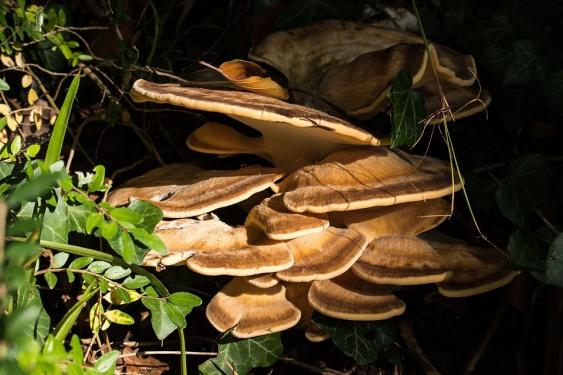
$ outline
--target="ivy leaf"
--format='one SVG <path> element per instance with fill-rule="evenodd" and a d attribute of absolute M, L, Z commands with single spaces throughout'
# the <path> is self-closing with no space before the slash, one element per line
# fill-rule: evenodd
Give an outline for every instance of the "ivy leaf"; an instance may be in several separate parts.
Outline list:
<path fill-rule="evenodd" d="M 543 90 L 548 101 L 552 109 L 559 112 L 563 111 L 563 69 L 560 69 L 549 74 L 544 81 L 543 86 Z"/>
<path fill-rule="evenodd" d="M 396 333 L 394 324 L 390 322 L 357 322 L 334 319 L 323 316 L 319 314 L 315 314 L 313 318 L 314 322 L 324 330 L 330 334 L 333 342 L 342 352 L 351 357 L 360 365 L 365 365 L 376 361 L 380 353 L 387 348 L 390 344 L 394 342 Z"/>
<path fill-rule="evenodd" d="M 87 206 L 82 204 L 74 205 L 67 204 L 67 210 L 69 225 L 69 231 L 72 231 L 84 234 L 87 233 L 86 229 L 86 225 L 89 215 L 96 212 L 94 207 Z"/>
<path fill-rule="evenodd" d="M 17 295 L 17 303 L 18 309 L 23 309 L 28 307 L 32 307 L 38 309 L 39 313 L 34 323 L 26 325 L 21 333 L 25 336 L 35 340 L 42 346 L 50 331 L 51 323 L 51 319 L 49 315 L 45 310 L 42 303 L 39 291 L 35 286 L 29 283 L 24 283 L 18 288 Z"/>
<path fill-rule="evenodd" d="M 541 75 L 542 71 L 536 49 L 533 43 L 529 40 L 517 40 L 512 43 L 512 48 L 511 57 L 507 66 L 505 66 L 503 83 L 505 86 L 526 84 L 534 80 L 541 79 Z"/>
<path fill-rule="evenodd" d="M 236 373 L 240 375 L 248 374 L 253 368 L 260 367 L 267 367 L 276 362 L 283 352 L 283 346 L 278 332 L 273 334 L 265 335 L 243 340 L 228 339 L 219 344 L 218 356 L 208 360 L 199 366 L 200 373 L 204 375 L 219 375 Z"/>
<path fill-rule="evenodd" d="M 131 210 L 141 215 L 143 219 L 142 221 L 138 226 L 143 228 L 150 233 L 152 233 L 157 224 L 162 220 L 163 216 L 162 210 L 156 206 L 148 202 L 140 200 L 135 200 L 127 207 Z"/>
<path fill-rule="evenodd" d="M 391 123 L 392 123 L 390 148 L 395 148 L 404 145 L 413 146 L 419 138 L 422 132 L 422 127 L 419 122 L 425 117 L 424 100 L 421 94 L 411 88 L 412 84 L 412 77 L 408 71 L 403 70 L 398 73 L 393 82 L 388 95 L 392 104 L 391 113 Z"/>
<path fill-rule="evenodd" d="M 104 220 L 104 216 L 100 212 L 92 211 L 88 216 L 85 226 L 85 230 L 87 234 L 91 234 L 95 228 L 99 227 L 100 225 Z"/>
<path fill-rule="evenodd" d="M 528 154 L 517 160 L 509 175 L 501 182 L 496 194 L 496 201 L 503 215 L 521 228 L 527 228 L 529 225 L 529 218 L 531 211 L 537 207 L 548 196 L 552 182 L 553 176 L 552 171 L 544 157 L 539 154 Z"/>
<path fill-rule="evenodd" d="M 103 314 L 110 322 L 122 325 L 131 325 L 135 322 L 133 317 L 132 317 L 128 314 L 122 311 L 118 310 L 108 310 Z"/>
<path fill-rule="evenodd" d="M 515 230 L 510 237 L 507 248 L 513 263 L 517 268 L 525 270 L 544 281 L 544 275 L 546 268 L 546 261 L 547 252 L 541 240 L 531 233 L 520 230 Z"/>
<path fill-rule="evenodd" d="M 546 278 L 548 283 L 559 286 L 559 287 L 563 287 L 563 233 L 561 233 L 555 240 L 552 244 L 547 257 L 546 264 Z"/>
<path fill-rule="evenodd" d="M 45 212 L 41 234 L 41 240 L 50 241 L 60 243 L 68 243 L 68 235 L 69 231 L 67 207 L 63 198 L 59 197 L 56 206 L 52 211 L 48 208 Z"/>

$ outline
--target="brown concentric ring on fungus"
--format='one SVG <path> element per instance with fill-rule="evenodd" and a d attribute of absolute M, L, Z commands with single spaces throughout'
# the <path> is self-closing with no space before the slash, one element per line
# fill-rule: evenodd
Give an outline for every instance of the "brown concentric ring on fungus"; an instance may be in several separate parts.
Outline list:
<path fill-rule="evenodd" d="M 441 282 L 451 276 L 451 272 L 442 264 L 440 254 L 424 241 L 413 237 L 399 236 L 379 237 L 369 243 L 362 256 L 352 267 L 353 272 L 362 279 L 377 284 L 404 285 L 416 285 Z"/>
<path fill-rule="evenodd" d="M 510 260 L 508 256 L 495 249 L 474 247 L 463 243 L 440 242 L 434 240 L 427 242 L 440 253 L 442 263 L 444 268 L 452 271 L 452 276 L 445 281 L 438 283 L 438 291 L 443 295 L 449 297 L 465 297 L 483 293 L 505 286 L 513 280 L 519 273 L 513 269 Z"/>
<path fill-rule="evenodd" d="M 291 212 L 283 205 L 282 196 L 278 194 L 268 198 L 264 199 L 261 203 L 252 208 L 247 217 L 245 224 L 246 227 L 255 227 L 262 231 L 269 238 L 275 240 L 283 241 L 318 233 L 325 231 L 330 225 L 326 214 L 299 213 Z"/>
<path fill-rule="evenodd" d="M 367 244 L 366 239 L 356 231 L 348 229 L 330 228 L 323 232 L 302 237 L 297 238 L 288 242 L 287 245 L 291 251 L 294 259 L 294 263 L 292 267 L 276 273 L 276 277 L 284 281 L 297 282 L 306 282 L 316 280 L 321 280 L 330 279 L 339 275 L 347 271 L 357 260 L 362 254 Z"/>
<path fill-rule="evenodd" d="M 239 338 L 247 338 L 285 330 L 298 323 L 301 313 L 297 308 L 286 299 L 285 289 L 280 283 L 268 288 L 261 288 L 251 285 L 243 278 L 235 278 L 224 286 L 218 294 L 214 296 L 207 306 L 206 315 L 210 323 L 221 332 L 231 331 L 232 335 Z"/>
<path fill-rule="evenodd" d="M 193 271 L 201 274 L 214 276 L 219 275 L 247 276 L 280 271 L 291 267 L 294 262 L 290 249 L 282 242 L 265 241 L 249 243 L 248 234 L 244 227 L 233 228 L 215 218 L 207 220 L 181 219 L 159 223 L 154 233 L 159 236 L 168 248 L 168 253 L 163 256 L 150 251 L 145 258 L 144 264 L 153 266 L 180 265 L 185 264 Z"/>
<path fill-rule="evenodd" d="M 392 294 L 390 287 L 383 285 L 377 285 L 358 278 L 353 272 L 349 271 L 331 280 L 314 281 L 309 291 L 308 298 L 311 305 L 315 310 L 330 317 L 347 320 L 369 321 L 374 320 L 381 320 L 400 315 L 405 311 L 405 303 Z"/>
<path fill-rule="evenodd" d="M 409 202 L 433 199 L 448 195 L 461 188 L 461 183 L 457 181 L 452 185 L 450 165 L 435 158 L 410 155 L 380 147 L 381 148 L 367 148 L 338 151 L 318 163 L 300 168 L 289 175 L 274 188 L 283 194 L 283 203 L 290 211 L 319 213 L 335 211 L 347 211 L 379 206 L 386 206 Z"/>
<path fill-rule="evenodd" d="M 184 170 L 192 171 L 192 166 L 175 164 L 150 171 L 125 183 L 113 191 L 108 198 L 109 203 L 117 205 L 140 199 L 148 201 L 162 209 L 165 217 L 170 218 L 182 218 L 195 216 L 210 212 L 216 209 L 232 205 L 248 198 L 253 194 L 272 187 L 275 182 L 284 175 L 280 169 L 251 166 L 235 170 L 216 170 L 185 173 Z"/>
<path fill-rule="evenodd" d="M 360 210 L 329 213 L 329 219 L 332 224 L 336 226 L 341 226 L 353 229 L 361 234 L 370 242 L 379 237 L 386 236 L 395 236 L 400 235 L 413 237 L 423 232 L 433 229 L 443 222 L 449 216 L 451 207 L 450 203 L 444 199 L 433 199 L 431 200 L 404 203 L 388 206 L 374 207 Z"/>

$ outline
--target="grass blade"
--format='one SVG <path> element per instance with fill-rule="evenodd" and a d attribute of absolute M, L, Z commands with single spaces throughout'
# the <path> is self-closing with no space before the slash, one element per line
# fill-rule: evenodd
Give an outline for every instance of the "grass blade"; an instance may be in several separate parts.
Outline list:
<path fill-rule="evenodd" d="M 46 154 L 45 161 L 49 166 L 59 160 L 66 131 L 73 103 L 78 90 L 80 80 L 80 76 L 76 75 L 71 83 L 63 104 L 61 108 L 54 126 L 51 136 Z"/>

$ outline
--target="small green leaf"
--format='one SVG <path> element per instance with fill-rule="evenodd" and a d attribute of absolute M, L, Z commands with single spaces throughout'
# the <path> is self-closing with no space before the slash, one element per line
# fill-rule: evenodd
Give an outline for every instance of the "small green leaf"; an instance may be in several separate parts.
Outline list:
<path fill-rule="evenodd" d="M 135 262 L 136 258 L 135 246 L 131 237 L 128 232 L 122 231 L 119 235 L 118 244 L 119 242 L 119 247 L 121 251 L 120 253 L 125 261 L 130 264 Z"/>
<path fill-rule="evenodd" d="M 423 97 L 416 91 L 411 88 L 412 82 L 412 77 L 408 71 L 403 70 L 398 73 L 393 82 L 389 93 L 389 97 L 392 103 L 391 114 L 391 123 L 392 123 L 390 148 L 395 148 L 404 145 L 413 146 L 419 138 L 422 132 L 422 128 L 420 121 L 425 117 L 424 102 Z"/>
<path fill-rule="evenodd" d="M 97 359 L 94 365 L 94 369 L 101 373 L 105 375 L 108 374 L 113 374 L 115 368 L 116 362 L 119 357 L 120 353 L 115 350 L 101 356 L 101 357 Z"/>
<path fill-rule="evenodd" d="M 75 259 L 70 263 L 70 264 L 68 268 L 73 269 L 82 269 L 92 263 L 93 259 L 92 257 L 80 257 Z"/>
<path fill-rule="evenodd" d="M 161 299 L 146 298 L 142 298 L 143 305 L 149 309 L 151 313 L 151 324 L 156 335 L 159 340 L 163 340 L 175 330 L 176 330 L 176 327 L 169 317 L 166 311 L 165 306 L 165 302 Z"/>
<path fill-rule="evenodd" d="M 107 319 L 113 323 L 123 325 L 131 325 L 135 322 L 133 318 L 128 314 L 119 310 L 109 310 L 104 313 L 104 315 Z"/>
<path fill-rule="evenodd" d="M 0 91 L 7 91 L 11 88 L 10 87 L 7 82 L 3 79 L 0 78 Z"/>
<path fill-rule="evenodd" d="M 131 269 L 126 269 L 122 267 L 118 266 L 112 266 L 106 270 L 104 274 L 105 277 L 111 280 L 115 280 L 123 278 L 127 276 L 131 273 Z"/>
<path fill-rule="evenodd" d="M 90 213 L 87 219 L 85 227 L 86 233 L 91 234 L 93 230 L 99 226 L 104 220 L 104 215 L 98 212 L 93 212 L 91 213 Z"/>
<path fill-rule="evenodd" d="M 115 220 L 136 225 L 141 223 L 143 221 L 143 217 L 138 213 L 127 208 L 123 207 L 113 208 L 108 212 Z"/>
<path fill-rule="evenodd" d="M 193 294 L 186 292 L 176 292 L 167 297 L 168 301 L 179 307 L 184 315 L 186 315 L 190 313 L 194 307 L 201 306 L 202 302 L 201 298 Z"/>
<path fill-rule="evenodd" d="M 143 219 L 142 223 L 138 225 L 148 231 L 146 232 L 152 233 L 157 224 L 162 220 L 163 216 L 162 210 L 156 206 L 146 201 L 136 200 L 131 203 L 128 207 L 131 210 L 140 214 Z"/>
<path fill-rule="evenodd" d="M 20 136 L 18 135 L 14 137 L 10 144 L 10 153 L 14 155 L 20 152 L 22 144 L 22 140 Z"/>
<path fill-rule="evenodd" d="M 80 340 L 78 336 L 77 335 L 73 335 L 71 339 L 70 346 L 71 348 L 70 353 L 74 362 L 78 364 L 81 364 L 83 359 L 84 354 L 82 350 Z"/>
<path fill-rule="evenodd" d="M 105 271 L 111 267 L 111 264 L 107 262 L 103 261 L 94 261 L 88 266 L 87 270 L 96 273 L 100 274 Z"/>
<path fill-rule="evenodd" d="M 143 228 L 131 228 L 130 232 L 136 240 L 140 242 L 149 248 L 161 254 L 166 254 L 167 250 L 166 246 L 158 236 L 154 234 L 149 233 Z"/>
<path fill-rule="evenodd" d="M 237 340 L 229 339 L 225 340 L 219 344 L 219 352 L 217 357 L 206 361 L 199 368 L 200 373 L 204 375 L 227 374 L 247 375 L 253 368 L 260 367 L 268 367 L 277 361 L 283 352 L 283 347 L 279 333 L 274 333 L 243 340 Z"/>
<path fill-rule="evenodd" d="M 130 276 L 123 281 L 122 286 L 127 288 L 130 289 L 137 289 L 150 284 L 150 280 L 147 277 L 139 275 L 135 275 L 132 277 Z"/>
<path fill-rule="evenodd" d="M 56 286 L 57 282 L 57 276 L 52 272 L 48 272 L 44 274 L 44 278 L 49 288 L 52 289 Z"/>
<path fill-rule="evenodd" d="M 103 221 L 100 226 L 102 237 L 109 241 L 110 240 L 114 239 L 118 233 L 119 228 L 117 223 L 115 221 L 109 220 L 111 221 Z"/>
<path fill-rule="evenodd" d="M 181 309 L 177 306 L 171 303 L 166 303 L 165 305 L 165 309 L 167 314 L 169 318 L 175 326 L 182 329 L 186 327 L 186 321 L 183 313 Z"/>
<path fill-rule="evenodd" d="M 35 157 L 39 152 L 41 148 L 40 145 L 36 144 L 30 144 L 32 145 L 28 146 L 25 152 L 26 155 L 31 158 Z"/>
<path fill-rule="evenodd" d="M 86 223 L 88 218 L 91 213 L 96 213 L 95 208 L 82 204 L 75 205 L 67 203 L 67 210 L 69 222 L 69 231 L 73 231 L 84 234 L 88 232 L 86 232 Z"/>
<path fill-rule="evenodd" d="M 93 176 L 92 181 L 89 185 L 88 188 L 88 192 L 91 192 L 100 191 L 103 187 L 105 176 L 105 167 L 101 165 L 98 165 L 94 167 L 94 178 Z"/>
<path fill-rule="evenodd" d="M 69 255 L 68 253 L 60 252 L 53 256 L 52 267 L 55 268 L 60 268 L 64 266 L 67 261 L 69 257 Z"/>

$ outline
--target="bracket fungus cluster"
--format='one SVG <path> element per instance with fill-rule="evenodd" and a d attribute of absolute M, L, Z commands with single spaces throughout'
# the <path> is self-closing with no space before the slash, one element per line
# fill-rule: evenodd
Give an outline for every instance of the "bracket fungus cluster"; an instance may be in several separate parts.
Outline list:
<path fill-rule="evenodd" d="M 249 92 L 176 86 L 139 80 L 133 85 L 132 96 L 135 100 L 163 103 L 227 115 L 259 131 L 262 137 L 248 137 L 225 125 L 210 122 L 193 132 L 186 143 L 196 151 L 226 155 L 245 153 L 255 154 L 269 161 L 274 167 L 249 166 L 235 170 L 204 171 L 191 165 L 173 164 L 153 170 L 122 185 L 110 194 L 109 201 L 117 206 L 138 199 L 150 201 L 163 210 L 165 218 L 156 228 L 156 232 L 167 246 L 169 252 L 164 255 L 150 251 L 145 258 L 145 265 L 154 267 L 183 266 L 203 275 L 227 275 L 233 277 L 208 304 L 206 312 L 210 323 L 221 332 L 230 331 L 234 336 L 244 338 L 283 330 L 300 323 L 307 328 L 306 336 L 314 342 L 328 337 L 310 321 L 313 311 L 335 318 L 353 320 L 379 320 L 401 315 L 407 306 L 396 294 L 402 286 L 436 284 L 440 294 L 451 297 L 471 296 L 505 285 L 516 275 L 505 256 L 497 252 L 433 238 L 427 240 L 420 235 L 438 226 L 451 212 L 447 197 L 462 188 L 462 182 L 452 177 L 449 163 L 429 157 L 413 155 L 384 146 L 385 141 L 341 119 L 318 110 Z M 328 78 L 342 74 L 354 64 L 375 61 L 375 68 L 385 70 L 390 63 L 390 74 L 364 86 L 372 92 L 363 98 L 377 98 L 386 90 L 394 73 L 401 67 L 412 68 L 421 86 L 430 85 L 428 56 L 419 37 L 398 31 L 334 21 L 328 21 L 307 28 L 273 34 L 250 53 L 257 61 L 266 62 L 284 73 L 291 83 L 315 90 L 333 85 Z M 457 88 L 471 88 L 475 81 L 474 59 L 433 43 L 430 47 L 440 79 Z M 217 216 L 217 209 L 243 202 L 255 193 L 268 191 L 272 194 L 253 206 L 237 225 L 228 225 Z M 344 108 L 349 113 L 373 104 L 357 102 L 361 105 Z M 327 93 L 339 95 L 334 86 Z"/>

